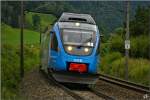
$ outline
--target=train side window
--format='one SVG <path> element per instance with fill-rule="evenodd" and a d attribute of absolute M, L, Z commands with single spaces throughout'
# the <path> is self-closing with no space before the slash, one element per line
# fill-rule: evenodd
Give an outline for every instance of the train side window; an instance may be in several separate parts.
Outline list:
<path fill-rule="evenodd" d="M 57 38 L 55 32 L 52 33 L 51 44 L 51 49 L 57 51 L 58 51 L 58 43 Z"/>

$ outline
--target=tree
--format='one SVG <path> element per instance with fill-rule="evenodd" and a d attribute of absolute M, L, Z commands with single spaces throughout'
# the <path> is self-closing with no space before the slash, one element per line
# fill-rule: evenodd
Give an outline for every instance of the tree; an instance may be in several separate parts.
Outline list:
<path fill-rule="evenodd" d="M 149 10 L 150 8 L 141 7 L 139 6 L 136 11 L 135 18 L 134 20 L 130 22 L 131 26 L 130 24 L 130 29 L 131 35 L 136 36 L 140 36 L 138 35 L 144 34 L 148 35 L 149 31 L 150 22 L 149 24 L 150 20 L 149 22 L 150 19 L 149 18 L 149 13 L 150 15 Z"/>
<path fill-rule="evenodd" d="M 15 2 L 2 1 L 2 8 L 1 6 L 2 10 L 1 9 L 2 13 L 1 12 L 2 16 L 1 15 L 2 22 L 3 22 L 10 25 L 14 27 L 19 27 L 19 20 L 18 19 L 21 11 L 20 10 L 20 2 L 17 1 Z"/>
<path fill-rule="evenodd" d="M 38 31 L 39 31 L 41 23 L 40 15 L 39 17 L 37 14 L 33 14 L 35 15 L 32 15 L 33 23 L 33 28 Z"/>

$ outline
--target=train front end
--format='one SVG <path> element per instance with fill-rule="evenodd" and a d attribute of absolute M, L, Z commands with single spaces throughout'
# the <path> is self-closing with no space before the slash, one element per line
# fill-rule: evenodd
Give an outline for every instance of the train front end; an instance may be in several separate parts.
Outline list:
<path fill-rule="evenodd" d="M 58 22 L 54 25 L 53 30 L 55 32 L 58 43 L 58 49 L 56 53 L 53 49 L 49 50 L 51 51 L 50 56 L 51 61 L 49 65 L 51 66 L 49 67 L 52 71 L 52 76 L 59 82 L 79 83 L 84 84 L 93 84 L 97 81 L 99 76 L 98 74 L 99 56 L 99 39 L 100 41 L 98 28 L 96 25 L 93 19 L 90 15 L 84 14 L 63 13 Z"/>

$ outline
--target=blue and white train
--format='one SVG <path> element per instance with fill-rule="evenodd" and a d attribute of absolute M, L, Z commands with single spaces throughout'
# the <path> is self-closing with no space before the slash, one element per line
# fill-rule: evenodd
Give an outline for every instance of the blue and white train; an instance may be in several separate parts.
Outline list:
<path fill-rule="evenodd" d="M 49 30 L 42 36 L 41 49 L 41 69 L 45 70 L 48 74 L 49 71 L 55 79 L 56 81 L 61 82 L 74 83 L 89 84 L 93 84 L 97 81 L 99 76 L 98 72 L 98 68 L 100 59 L 99 54 L 100 38 L 100 34 L 97 26 L 95 22 L 92 17 L 88 14 L 83 14 L 67 13 L 63 13 L 59 19 L 50 30 Z"/>

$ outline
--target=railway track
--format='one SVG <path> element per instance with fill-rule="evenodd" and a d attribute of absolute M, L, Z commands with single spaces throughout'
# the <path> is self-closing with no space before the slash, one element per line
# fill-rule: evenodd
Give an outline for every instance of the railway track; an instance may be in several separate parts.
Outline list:
<path fill-rule="evenodd" d="M 80 96 L 76 94 L 69 89 L 55 81 L 52 77 L 53 76 L 49 75 L 42 70 L 40 70 L 44 76 L 45 77 L 48 79 L 48 82 L 53 82 L 53 84 L 57 86 L 66 92 L 75 99 L 78 100 L 83 100 L 85 99 Z"/>
<path fill-rule="evenodd" d="M 86 96 L 91 96 L 91 99 L 89 99 L 90 100 L 92 99 L 103 100 L 116 100 L 114 98 L 104 94 L 91 87 L 87 87 L 87 91 L 79 90 L 73 90 L 64 85 L 61 84 L 56 81 L 55 80 L 51 75 L 46 73 L 42 70 L 40 70 L 44 76 L 45 77 L 49 80 L 47 81 L 51 83 L 52 82 L 57 86 L 63 90 L 72 97 L 76 100 L 89 100 L 86 98 L 88 97 Z"/>
<path fill-rule="evenodd" d="M 50 74 L 46 74 L 45 72 L 41 70 L 41 71 L 48 81 L 49 82 L 52 84 L 52 83 L 56 86 L 60 88 L 74 99 L 77 100 L 92 100 L 90 99 L 99 100 L 116 100 L 116 96 L 118 97 L 117 93 L 116 95 L 109 95 L 109 93 L 103 93 L 100 89 L 98 85 L 93 85 L 86 87 L 86 90 L 82 89 L 82 87 L 71 84 L 70 85 L 74 87 L 75 87 L 75 89 L 69 88 L 71 87 L 66 86 L 66 84 L 61 84 L 56 81 L 55 80 Z M 149 87 L 144 86 L 130 82 L 116 78 L 106 75 L 100 74 L 100 76 L 99 80 L 101 80 L 111 84 L 125 88 L 129 90 L 133 90 L 140 93 L 144 94 L 148 94 L 150 93 L 149 88 Z M 76 87 L 78 88 L 80 89 L 76 89 Z M 96 86 L 97 88 L 94 87 Z"/>
<path fill-rule="evenodd" d="M 109 83 L 114 84 L 118 86 L 119 86 L 129 89 L 139 92 L 145 94 L 150 94 L 150 87 L 145 86 L 131 82 L 127 81 L 117 78 L 102 74 L 100 74 L 99 80 L 102 80 Z"/>
<path fill-rule="evenodd" d="M 91 87 L 90 86 L 89 90 L 94 93 L 100 97 L 101 97 L 107 100 L 117 100 L 115 98 L 107 95 L 98 91 L 99 90 L 94 89 Z"/>

